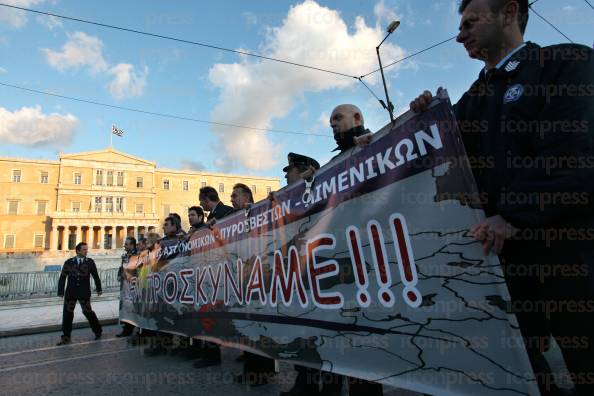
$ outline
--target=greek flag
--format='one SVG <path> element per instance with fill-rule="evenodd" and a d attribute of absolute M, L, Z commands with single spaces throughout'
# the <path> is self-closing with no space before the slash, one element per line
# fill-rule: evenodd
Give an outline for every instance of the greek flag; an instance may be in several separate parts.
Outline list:
<path fill-rule="evenodd" d="M 122 137 L 124 135 L 124 131 L 120 129 L 115 126 L 112 125 L 112 134 L 117 135 L 117 136 Z"/>

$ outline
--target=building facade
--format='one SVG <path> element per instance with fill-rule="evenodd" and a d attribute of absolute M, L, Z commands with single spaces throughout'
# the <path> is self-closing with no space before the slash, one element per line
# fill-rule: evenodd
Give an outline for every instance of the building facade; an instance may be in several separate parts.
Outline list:
<path fill-rule="evenodd" d="M 61 154 L 57 161 L 10 158 L 0 157 L 0 214 L 0 252 L 35 252 L 72 250 L 78 242 L 85 241 L 92 250 L 107 250 L 121 248 L 126 236 L 140 237 L 150 231 L 162 232 L 162 222 L 169 213 L 178 213 L 182 217 L 184 228 L 188 229 L 187 208 L 198 204 L 198 192 L 201 187 L 209 185 L 218 190 L 222 201 L 228 204 L 233 184 L 240 182 L 246 184 L 253 190 L 256 202 L 268 196 L 268 192 L 280 189 L 280 179 L 271 178 L 163 169 L 158 168 L 155 163 L 109 148 L 105 150 L 71 154 Z"/>

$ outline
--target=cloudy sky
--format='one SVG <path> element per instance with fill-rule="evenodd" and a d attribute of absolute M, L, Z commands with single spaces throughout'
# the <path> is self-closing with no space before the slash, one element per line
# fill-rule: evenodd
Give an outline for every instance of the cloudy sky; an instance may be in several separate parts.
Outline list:
<path fill-rule="evenodd" d="M 388 122 L 388 117 L 370 93 L 355 79 L 183 43 L 164 40 L 0 7 L 0 83 L 125 107 L 195 119 L 301 133 L 297 134 L 273 133 L 152 116 L 26 92 L 0 85 L 0 155 L 55 159 L 58 153 L 96 150 L 108 147 L 112 123 L 125 131 L 124 138 L 113 137 L 115 148 L 157 162 L 160 167 L 179 168 L 281 177 L 288 151 L 302 152 L 327 162 L 334 146 L 327 120 L 334 105 L 349 102 L 362 107 L 368 128 L 375 131 Z M 321 0 L 289 1 L 267 0 L 252 1 L 112 0 L 95 1 L 55 0 L 4 0 L 5 3 L 259 54 L 358 76 L 377 69 L 375 47 L 384 36 L 384 29 L 393 18 L 403 20 L 399 29 L 381 48 L 385 64 L 456 34 L 458 23 L 457 0 Z M 387 76 L 392 100 L 398 112 L 406 108 L 408 102 L 423 89 L 445 86 L 455 102 L 476 76 L 482 65 L 467 58 L 462 47 L 451 42 L 388 69 Z M 582 0 L 540 0 L 534 7 L 576 42 L 593 46 L 594 11 Z M 532 14 L 526 39 L 543 45 L 561 42 L 565 39 Z M 378 95 L 383 91 L 378 72 L 365 80 Z"/>

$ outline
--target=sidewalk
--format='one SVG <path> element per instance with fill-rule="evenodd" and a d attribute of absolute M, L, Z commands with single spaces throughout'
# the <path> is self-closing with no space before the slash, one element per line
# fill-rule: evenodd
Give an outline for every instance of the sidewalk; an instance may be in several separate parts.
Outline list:
<path fill-rule="evenodd" d="M 58 297 L 46 298 L 1 302 L 0 305 L 0 337 L 21 335 L 60 330 L 62 317 L 63 299 Z M 99 297 L 93 296 L 91 300 L 93 309 L 97 315 L 102 324 L 112 324 L 117 322 L 119 311 L 119 293 L 109 293 Z M 80 306 L 76 306 L 73 327 L 75 328 L 88 326 L 88 322 L 82 313 Z"/>

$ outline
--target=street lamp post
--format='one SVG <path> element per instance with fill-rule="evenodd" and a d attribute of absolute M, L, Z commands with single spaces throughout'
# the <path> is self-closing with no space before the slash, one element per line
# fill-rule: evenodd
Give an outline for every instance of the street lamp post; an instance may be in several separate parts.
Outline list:
<path fill-rule="evenodd" d="M 380 68 L 385 94 L 386 97 L 387 107 L 385 106 L 389 113 L 390 119 L 392 124 L 394 123 L 394 119 L 393 112 L 394 107 L 389 98 L 389 96 L 382 63 L 380 53 L 380 48 L 386 39 L 400 26 L 400 21 L 392 21 L 389 25 L 387 29 L 387 34 L 385 37 L 376 48 L 376 51 Z"/>

